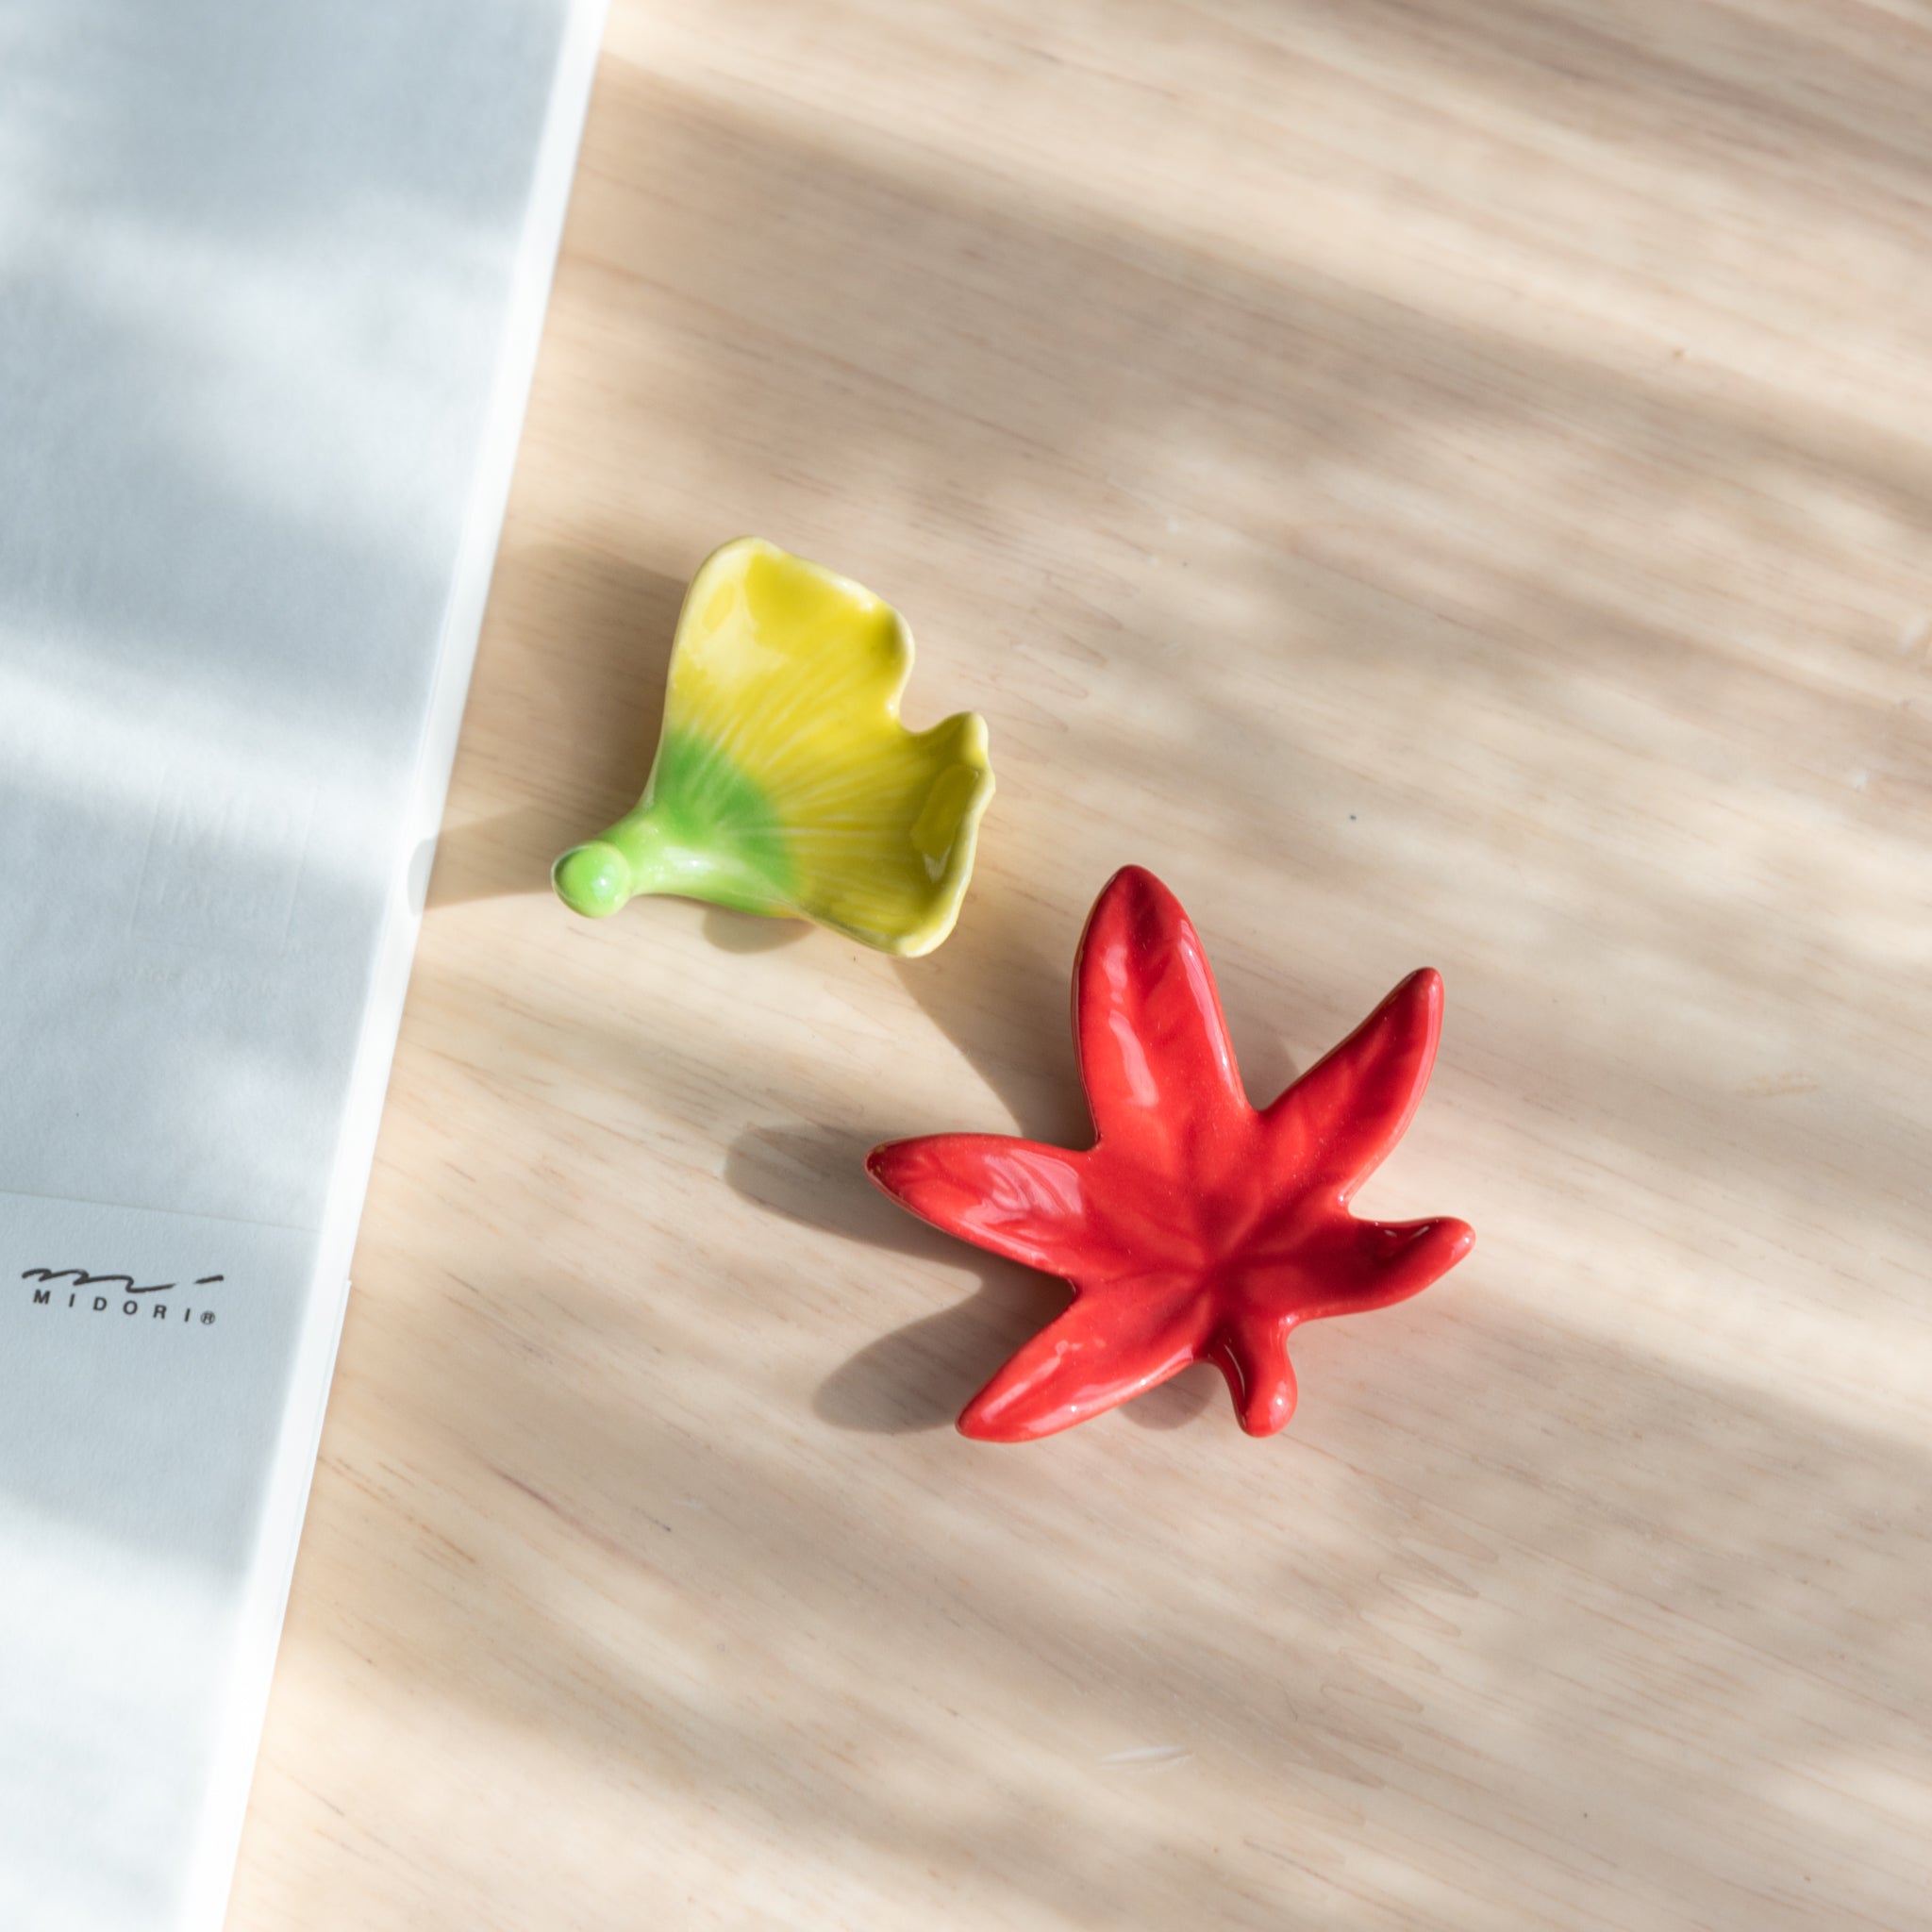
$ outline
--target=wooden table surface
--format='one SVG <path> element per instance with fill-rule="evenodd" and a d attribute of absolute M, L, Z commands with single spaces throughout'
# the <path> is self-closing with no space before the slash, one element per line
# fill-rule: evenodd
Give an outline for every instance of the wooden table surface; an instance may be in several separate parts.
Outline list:
<path fill-rule="evenodd" d="M 1932 871 L 1931 7 L 1850 0 L 618 0 L 610 25 L 408 1006 L 230 1923 L 235 1932 L 485 1932 L 485 1928 L 1902 1928 L 1932 1924 L 1932 1327 L 1926 1282 Z M 1066 974 L 1092 895 L 1130 859 L 1174 886 L 1209 947 L 1251 1089 L 1270 1094 L 1420 962 L 1446 976 L 1448 1025 L 1424 1108 L 1363 1207 L 1474 1223 L 1474 1257 L 1418 1301 L 1297 1337 L 1303 1407 L 1282 1438 L 1246 1440 L 1209 1370 L 1043 1445 L 991 1449 L 952 1431 L 957 1407 L 1062 1298 L 1052 1283 L 926 1232 L 869 1189 L 858 1160 L 877 1139 L 951 1127 L 1079 1137 Z M 585 924 L 547 892 L 550 857 L 632 801 L 647 768 L 681 584 L 716 541 L 751 530 L 859 579 L 906 611 L 922 648 L 908 717 L 982 708 L 1000 781 L 962 921 L 939 954 L 899 964 L 823 933 L 659 900 Z"/>

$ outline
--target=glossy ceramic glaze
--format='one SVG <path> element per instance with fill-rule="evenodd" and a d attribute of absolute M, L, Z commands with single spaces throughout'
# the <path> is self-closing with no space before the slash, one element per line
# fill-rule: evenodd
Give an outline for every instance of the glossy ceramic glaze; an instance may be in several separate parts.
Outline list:
<path fill-rule="evenodd" d="M 913 640 L 898 613 L 856 584 L 756 539 L 740 539 L 712 553 L 692 579 L 677 625 L 658 754 L 641 803 L 614 825 L 558 858 L 552 878 L 564 902 L 586 916 L 608 916 L 638 893 L 674 893 L 762 914 L 804 917 L 891 954 L 924 954 L 951 931 L 971 874 L 977 826 L 993 789 L 983 718 L 961 712 L 921 733 L 899 724 L 898 703 L 913 664 Z"/>
<path fill-rule="evenodd" d="M 1074 1032 L 1097 1144 L 1081 1152 L 1005 1137 L 957 1133 L 894 1142 L 873 1151 L 867 1168 L 885 1191 L 941 1229 L 1072 1283 L 1074 1304 L 1010 1358 L 959 1417 L 966 1435 L 1016 1441 L 1056 1432 L 1136 1395 L 1198 1360 L 1214 1361 L 1228 1380 L 1243 1428 L 1270 1434 L 1289 1421 L 1297 1396 L 1287 1343 L 1298 1323 L 1376 1308 L 1421 1291 L 1470 1250 L 1473 1230 L 1452 1218 L 1386 1224 L 1354 1218 L 1348 1201 L 1405 1132 L 1429 1076 L 1443 1011 L 1441 976 L 1425 968 L 1406 978 L 1356 1031 L 1264 1109 L 1252 1108 L 1243 1091 L 1202 942 L 1173 894 L 1146 871 L 1124 869 L 1103 891 L 1084 932 L 1074 970 Z"/>

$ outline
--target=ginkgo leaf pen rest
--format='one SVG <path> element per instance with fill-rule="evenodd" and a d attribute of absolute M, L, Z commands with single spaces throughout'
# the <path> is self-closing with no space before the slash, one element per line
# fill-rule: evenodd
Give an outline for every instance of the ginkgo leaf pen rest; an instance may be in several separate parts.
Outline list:
<path fill-rule="evenodd" d="M 993 791 L 984 719 L 966 711 L 916 733 L 899 723 L 898 707 L 914 660 L 911 634 L 897 612 L 857 584 L 755 538 L 742 538 L 715 550 L 693 576 L 676 627 L 658 750 L 641 801 L 620 821 L 558 858 L 552 875 L 559 897 L 585 916 L 608 916 L 639 893 L 672 893 L 764 915 L 804 917 L 880 950 L 908 957 L 931 951 L 952 931 L 972 872 L 978 824 Z"/>

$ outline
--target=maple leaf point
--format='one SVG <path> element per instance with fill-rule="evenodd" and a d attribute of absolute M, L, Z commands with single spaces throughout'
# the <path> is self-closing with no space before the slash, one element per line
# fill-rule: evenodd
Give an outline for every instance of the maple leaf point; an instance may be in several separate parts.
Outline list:
<path fill-rule="evenodd" d="M 1470 1251 L 1473 1229 L 1447 1217 L 1391 1224 L 1354 1217 L 1348 1202 L 1401 1138 L 1425 1088 L 1441 1030 L 1443 985 L 1431 968 L 1411 973 L 1350 1036 L 1261 1110 L 1246 1099 L 1203 945 L 1174 894 L 1147 871 L 1126 867 L 1103 891 L 1085 927 L 1074 967 L 1074 1019 L 1078 1062 L 1096 1134 L 1093 1147 L 1077 1151 L 1001 1135 L 945 1134 L 886 1143 L 868 1156 L 867 1172 L 890 1196 L 943 1231 L 1070 1283 L 1073 1305 L 1010 1357 L 959 1416 L 959 1430 L 981 1440 L 1023 1441 L 1058 1431 L 1145 1391 L 1197 1360 L 1213 1361 L 1227 1378 L 1243 1429 L 1260 1436 L 1280 1429 L 1296 1405 L 1287 1342 L 1298 1323 L 1381 1307 L 1422 1291 Z"/>

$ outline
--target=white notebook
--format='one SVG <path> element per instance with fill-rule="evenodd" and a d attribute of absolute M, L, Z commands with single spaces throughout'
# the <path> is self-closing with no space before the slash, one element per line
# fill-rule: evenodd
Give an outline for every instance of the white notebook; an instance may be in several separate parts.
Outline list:
<path fill-rule="evenodd" d="M 8 1932 L 214 1932 L 221 1925 L 346 1293 L 346 1276 L 438 824 L 594 63 L 602 7 L 588 0 L 0 0 L 0 1925 Z"/>

